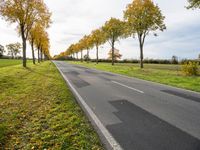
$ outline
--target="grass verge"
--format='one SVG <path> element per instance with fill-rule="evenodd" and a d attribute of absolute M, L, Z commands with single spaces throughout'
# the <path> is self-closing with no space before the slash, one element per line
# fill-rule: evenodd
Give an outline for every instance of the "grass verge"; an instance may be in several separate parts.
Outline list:
<path fill-rule="evenodd" d="M 144 69 L 140 69 L 138 64 L 114 64 L 116 65 L 112 67 L 110 63 L 100 63 L 97 65 L 94 63 L 69 62 L 73 64 L 82 65 L 91 68 L 99 69 L 100 70 L 107 71 L 132 77 L 136 77 L 137 78 L 155 82 L 173 86 L 198 92 L 200 92 L 200 76 L 184 76 L 181 71 L 180 68 L 182 68 L 178 65 L 163 65 L 149 64 L 145 64 Z"/>
<path fill-rule="evenodd" d="M 71 149 L 75 150 L 86 149 L 103 149 L 98 137 L 80 108 L 77 104 L 72 94 L 54 65 L 54 64 L 48 61 L 38 65 L 28 64 L 29 68 L 23 68 L 19 65 L 1 68 L 0 77 L 0 129 L 0 149 L 52 149 L 64 149 L 62 150 Z"/>

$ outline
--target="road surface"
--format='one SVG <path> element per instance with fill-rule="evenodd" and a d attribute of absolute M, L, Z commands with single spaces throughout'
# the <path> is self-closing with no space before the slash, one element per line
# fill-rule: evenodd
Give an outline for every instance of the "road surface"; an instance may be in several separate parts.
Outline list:
<path fill-rule="evenodd" d="M 94 119 L 100 122 L 100 129 L 104 130 L 108 141 L 110 140 L 110 144 L 117 144 L 115 149 L 136 150 L 200 150 L 200 94 L 163 85 L 149 82 L 133 78 L 124 77 L 120 75 L 113 74 L 106 72 L 89 69 L 81 66 L 69 64 L 61 61 L 56 61 L 54 62 L 65 78 L 69 82 L 76 94 L 78 94 L 78 98 L 82 100 L 85 106 L 89 108 L 89 113 L 93 113 Z"/>

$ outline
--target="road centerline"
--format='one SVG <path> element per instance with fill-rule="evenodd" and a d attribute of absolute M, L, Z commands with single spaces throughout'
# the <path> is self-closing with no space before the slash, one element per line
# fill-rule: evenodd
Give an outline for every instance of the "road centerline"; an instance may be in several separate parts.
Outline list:
<path fill-rule="evenodd" d="M 119 85 L 127 88 L 133 90 L 142 94 L 144 94 L 144 92 L 138 89 L 125 85 L 116 81 L 111 81 L 111 82 Z"/>

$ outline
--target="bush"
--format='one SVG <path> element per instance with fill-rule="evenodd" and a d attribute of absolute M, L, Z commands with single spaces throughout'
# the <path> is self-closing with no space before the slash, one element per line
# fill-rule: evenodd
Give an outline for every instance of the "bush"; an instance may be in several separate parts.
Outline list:
<path fill-rule="evenodd" d="M 198 75 L 198 69 L 199 63 L 198 62 L 188 61 L 190 62 L 185 62 L 182 66 L 182 70 L 184 74 L 190 76 L 194 75 Z"/>
<path fill-rule="evenodd" d="M 151 64 L 171 64 L 171 61 L 166 59 L 146 59 L 145 58 L 144 63 Z"/>
<path fill-rule="evenodd" d="M 163 59 L 164 60 L 160 59 L 146 59 L 145 58 L 144 63 L 151 64 L 171 64 L 171 61 L 166 59 L 167 60 Z M 126 59 L 122 60 L 115 60 L 116 63 L 131 63 L 136 64 L 140 62 L 139 60 L 135 59 Z M 106 59 L 99 59 L 99 62 L 110 63 L 112 62 L 112 60 Z M 96 59 L 92 59 L 91 62 L 96 62 Z"/>

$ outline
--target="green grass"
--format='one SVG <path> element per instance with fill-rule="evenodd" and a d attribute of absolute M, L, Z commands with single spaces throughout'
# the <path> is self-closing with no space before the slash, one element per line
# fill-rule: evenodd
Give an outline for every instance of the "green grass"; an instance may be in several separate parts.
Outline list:
<path fill-rule="evenodd" d="M 98 137 L 85 116 L 81 109 L 76 102 L 72 94 L 56 68 L 51 62 L 47 61 L 39 65 L 28 64 L 29 68 L 22 68 L 21 65 L 15 65 L 1 68 L 0 77 L 0 145 L 0 149 L 26 149 L 24 150 L 33 149 L 45 149 L 62 150 L 71 149 L 75 150 L 86 149 L 103 149 Z"/>
<path fill-rule="evenodd" d="M 146 80 L 164 84 L 173 86 L 186 89 L 195 91 L 200 92 L 200 76 L 194 76 L 188 77 L 190 76 L 184 76 L 182 73 L 179 65 L 164 65 L 146 64 L 144 65 L 145 69 L 140 69 L 138 64 L 115 64 L 117 65 L 113 66 L 112 67 L 110 63 L 100 63 L 97 65 L 94 63 L 89 63 L 73 62 L 69 62 L 71 63 L 85 66 L 91 68 L 99 69 L 100 70 L 107 71 L 124 75 L 131 77 L 134 77 Z"/>
<path fill-rule="evenodd" d="M 16 65 L 23 63 L 22 62 L 22 60 L 18 60 L 4 59 L 0 59 L 0 68 L 5 67 Z"/>

